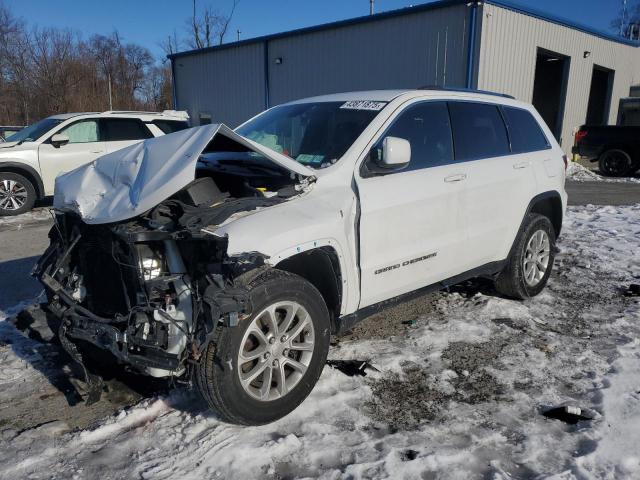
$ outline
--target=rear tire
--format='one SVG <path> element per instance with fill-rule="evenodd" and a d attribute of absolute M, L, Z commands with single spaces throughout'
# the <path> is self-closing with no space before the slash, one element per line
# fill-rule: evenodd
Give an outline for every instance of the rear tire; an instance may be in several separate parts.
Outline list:
<path fill-rule="evenodd" d="M 31 210 L 36 200 L 36 193 L 34 185 L 28 179 L 21 175 L 11 172 L 0 172 L 0 216 L 13 216 L 21 214 Z"/>
<path fill-rule="evenodd" d="M 629 176 L 633 171 L 633 160 L 629 154 L 623 150 L 619 149 L 608 149 L 599 156 L 598 162 L 600 173 L 606 176 L 617 177 Z"/>
<path fill-rule="evenodd" d="M 215 410 L 228 422 L 246 425 L 262 425 L 280 419 L 295 409 L 309 394 L 315 385 L 324 367 L 329 347 L 330 333 L 329 312 L 321 295 L 314 286 L 301 277 L 287 272 L 271 269 L 251 280 L 248 286 L 253 314 L 235 327 L 224 327 L 219 325 L 214 341 L 209 343 L 195 373 L 199 390 L 211 408 Z"/>
<path fill-rule="evenodd" d="M 552 269 L 555 255 L 555 231 L 549 219 L 541 214 L 529 213 L 527 217 L 504 269 L 495 280 L 495 288 L 501 294 L 514 299 L 524 299 L 532 297 L 540 293 L 546 285 Z"/>

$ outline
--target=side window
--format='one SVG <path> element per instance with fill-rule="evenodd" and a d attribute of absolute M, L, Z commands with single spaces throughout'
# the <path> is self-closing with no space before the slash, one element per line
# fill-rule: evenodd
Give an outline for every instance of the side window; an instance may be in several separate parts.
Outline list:
<path fill-rule="evenodd" d="M 507 123 L 512 150 L 513 153 L 523 153 L 546 149 L 550 147 L 548 140 L 544 135 L 539 125 L 531 113 L 524 109 L 509 107 L 503 107 L 504 116 Z"/>
<path fill-rule="evenodd" d="M 158 120 L 154 120 L 152 123 L 158 127 L 163 133 L 168 134 L 172 133 L 189 128 L 188 122 L 182 121 Z"/>
<path fill-rule="evenodd" d="M 102 121 L 103 135 L 102 136 L 104 141 L 116 141 L 141 140 L 154 137 L 153 136 L 146 126 L 143 125 L 139 120 L 133 119 L 122 119 L 103 119 Z"/>
<path fill-rule="evenodd" d="M 411 159 L 409 164 L 402 172 L 448 164 L 453 162 L 453 152 L 451 131 L 446 102 L 425 102 L 410 107 L 399 115 L 391 126 L 385 133 L 383 138 L 389 136 L 401 138 L 408 140 L 411 146 Z M 380 142 L 378 148 L 382 147 Z"/>
<path fill-rule="evenodd" d="M 449 107 L 453 132 L 456 160 L 461 161 L 492 157 L 509 154 L 510 150 L 505 125 L 497 106 L 488 104 L 465 102 L 450 102 Z"/>
<path fill-rule="evenodd" d="M 95 120 L 85 120 L 74 123 L 60 131 L 57 133 L 67 135 L 69 138 L 69 144 L 98 142 L 98 122 Z"/>

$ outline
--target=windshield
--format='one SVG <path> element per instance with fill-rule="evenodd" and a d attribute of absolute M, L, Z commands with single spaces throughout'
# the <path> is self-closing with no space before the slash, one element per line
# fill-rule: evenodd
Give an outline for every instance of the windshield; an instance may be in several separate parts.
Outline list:
<path fill-rule="evenodd" d="M 6 138 L 6 142 L 31 142 L 36 140 L 63 121 L 62 119 L 46 118 L 34 124 L 33 124 Z"/>
<path fill-rule="evenodd" d="M 273 108 L 238 128 L 236 132 L 260 144 L 294 159 L 303 165 L 315 168 L 324 168 L 338 161 L 366 127 L 386 104 L 385 102 L 351 101 L 349 102 L 326 102 L 286 105 Z"/>

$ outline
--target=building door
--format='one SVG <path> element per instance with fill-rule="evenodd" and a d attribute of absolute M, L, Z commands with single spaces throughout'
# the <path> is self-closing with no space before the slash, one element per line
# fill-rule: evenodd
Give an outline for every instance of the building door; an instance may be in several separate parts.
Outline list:
<path fill-rule="evenodd" d="M 557 140 L 561 143 L 561 136 L 570 62 L 570 57 L 553 52 L 538 48 L 536 62 L 532 103 L 545 121 Z"/>
<path fill-rule="evenodd" d="M 614 71 L 594 64 L 592 75 L 588 105 L 586 119 L 585 123 L 589 125 L 606 125 L 608 122 L 612 89 L 614 76 Z"/>

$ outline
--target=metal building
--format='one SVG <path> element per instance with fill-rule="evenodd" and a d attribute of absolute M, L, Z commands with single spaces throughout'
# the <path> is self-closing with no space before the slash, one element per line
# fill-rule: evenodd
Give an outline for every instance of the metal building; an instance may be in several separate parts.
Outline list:
<path fill-rule="evenodd" d="M 502 92 L 534 104 L 568 152 L 573 140 L 573 129 L 585 123 L 616 123 L 620 100 L 630 95 L 631 87 L 640 83 L 640 49 L 636 43 L 533 10 L 498 0 L 443 0 L 399 10 L 170 55 L 174 81 L 174 103 L 178 109 L 188 111 L 195 125 L 212 122 L 222 122 L 235 126 L 268 107 L 303 97 L 345 91 L 396 88 L 415 88 L 426 85 L 473 88 Z"/>

